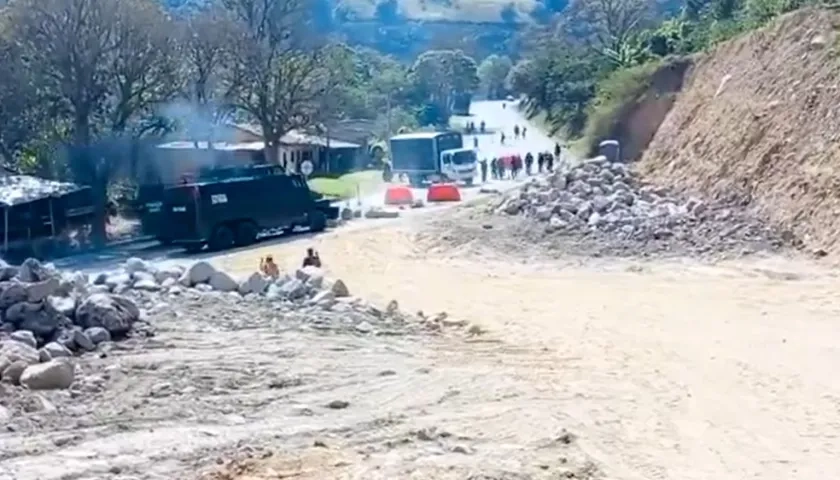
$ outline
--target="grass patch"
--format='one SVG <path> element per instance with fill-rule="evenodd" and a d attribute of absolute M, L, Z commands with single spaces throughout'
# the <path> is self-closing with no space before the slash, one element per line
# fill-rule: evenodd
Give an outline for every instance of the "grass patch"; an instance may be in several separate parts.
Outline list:
<path fill-rule="evenodd" d="M 625 69 L 620 69 L 615 71 L 599 83 L 596 96 L 590 108 L 585 129 L 581 139 L 575 149 L 590 154 L 597 150 L 598 144 L 605 139 L 612 138 L 625 116 L 647 91 L 651 84 L 653 76 L 662 66 L 662 62 L 650 62 L 645 64 Z"/>
<path fill-rule="evenodd" d="M 372 192 L 382 185 L 382 172 L 378 170 L 364 170 L 343 175 L 337 178 L 314 178 L 309 180 L 308 183 L 311 189 L 325 196 L 344 200 L 345 199 L 356 198 L 357 192 L 363 195 Z"/>

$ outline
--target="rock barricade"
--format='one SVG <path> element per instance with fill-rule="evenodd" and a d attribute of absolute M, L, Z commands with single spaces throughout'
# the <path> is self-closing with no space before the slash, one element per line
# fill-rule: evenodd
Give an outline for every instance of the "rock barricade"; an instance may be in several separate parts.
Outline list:
<path fill-rule="evenodd" d="M 678 243 L 700 253 L 735 247 L 750 251 L 754 248 L 776 248 L 784 243 L 781 236 L 737 206 L 718 203 L 708 203 L 696 198 L 685 198 L 665 188 L 644 184 L 633 173 L 627 164 L 608 162 L 605 157 L 598 157 L 574 166 L 565 166 L 544 178 L 535 178 L 519 191 L 506 196 L 492 205 L 494 213 L 505 215 L 524 215 L 545 224 L 545 233 L 614 239 L 610 249 L 615 254 L 625 250 L 633 254 L 641 244 L 649 251 L 668 250 Z"/>

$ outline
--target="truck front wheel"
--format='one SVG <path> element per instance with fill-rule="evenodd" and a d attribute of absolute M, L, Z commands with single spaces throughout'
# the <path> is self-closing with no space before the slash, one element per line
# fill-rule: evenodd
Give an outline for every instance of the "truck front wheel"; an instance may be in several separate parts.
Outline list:
<path fill-rule="evenodd" d="M 465 185 L 469 187 L 469 186 L 473 186 L 474 182 L 474 180 L 472 177 L 470 178 L 465 179 Z"/>
<path fill-rule="evenodd" d="M 310 231 L 315 232 L 320 232 L 325 230 L 327 222 L 326 215 L 320 211 L 316 210 L 311 212 L 308 217 Z"/>

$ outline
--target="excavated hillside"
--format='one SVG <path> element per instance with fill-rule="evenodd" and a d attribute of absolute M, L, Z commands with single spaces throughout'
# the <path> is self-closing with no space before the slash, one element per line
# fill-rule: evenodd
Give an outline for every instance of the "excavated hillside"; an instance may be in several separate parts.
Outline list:
<path fill-rule="evenodd" d="M 688 75 L 682 90 L 639 163 L 639 173 L 655 183 L 682 188 L 726 201 L 735 201 L 753 208 L 782 228 L 791 231 L 810 248 L 825 250 L 834 256 L 840 252 L 840 116 L 840 45 L 837 38 L 840 14 L 822 9 L 805 9 L 779 18 L 766 27 L 721 45 L 709 54 L 698 59 Z"/>

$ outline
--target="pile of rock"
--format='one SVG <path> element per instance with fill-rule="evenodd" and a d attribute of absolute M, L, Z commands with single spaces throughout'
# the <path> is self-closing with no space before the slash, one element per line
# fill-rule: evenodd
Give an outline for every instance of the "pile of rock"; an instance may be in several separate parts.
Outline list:
<path fill-rule="evenodd" d="M 574 166 L 568 166 L 544 178 L 534 179 L 521 190 L 504 198 L 493 205 L 494 212 L 509 215 L 526 215 L 546 224 L 545 232 L 608 238 L 619 241 L 618 250 L 633 250 L 632 245 L 643 244 L 656 250 L 669 250 L 678 243 L 698 252 L 717 251 L 735 246 L 750 251 L 760 244 L 762 248 L 782 246 L 780 236 L 743 210 L 732 205 L 710 204 L 695 198 L 683 198 L 667 189 L 643 184 L 625 164 L 608 162 L 605 157 L 598 157 Z"/>
<path fill-rule="evenodd" d="M 77 353 L 96 350 L 97 345 L 129 335 L 141 312 L 132 300 L 110 292 L 91 289 L 86 275 L 79 273 L 66 274 L 49 265 L 43 265 L 35 259 L 27 259 L 20 267 L 0 264 L 0 380 L 15 384 L 20 383 L 33 389 L 50 388 L 66 388 L 73 380 L 73 365 L 65 360 Z"/>

